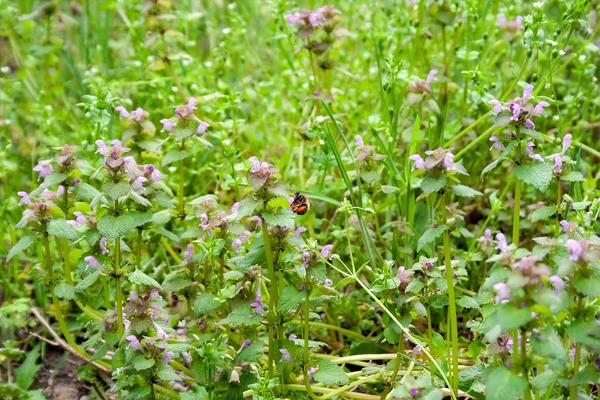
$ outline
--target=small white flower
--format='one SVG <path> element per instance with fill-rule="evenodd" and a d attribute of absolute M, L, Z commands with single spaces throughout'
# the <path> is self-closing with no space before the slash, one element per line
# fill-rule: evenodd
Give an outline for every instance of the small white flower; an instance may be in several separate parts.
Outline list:
<path fill-rule="evenodd" d="M 548 40 L 547 38 L 545 42 L 550 45 L 553 46 L 557 46 L 558 44 L 557 42 L 549 39 Z"/>
<path fill-rule="evenodd" d="M 538 1 L 540 2 L 534 2 L 533 5 L 535 8 L 542 8 L 544 4 L 544 2 L 542 1 Z"/>
<path fill-rule="evenodd" d="M 559 53 L 560 56 L 562 56 L 566 54 L 567 53 L 563 50 L 560 50 Z"/>

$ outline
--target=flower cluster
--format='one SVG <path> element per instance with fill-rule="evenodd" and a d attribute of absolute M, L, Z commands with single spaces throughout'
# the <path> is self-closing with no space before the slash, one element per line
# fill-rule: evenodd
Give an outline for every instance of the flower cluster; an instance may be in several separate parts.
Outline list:
<path fill-rule="evenodd" d="M 561 153 L 555 154 L 551 157 L 554 164 L 554 168 L 553 172 L 558 175 L 563 172 L 563 163 L 570 160 L 566 155 L 567 150 L 571 147 L 572 134 L 566 134 L 563 139 L 562 145 L 562 149 Z"/>
<path fill-rule="evenodd" d="M 426 151 L 427 158 L 423 159 L 420 155 L 416 154 L 409 157 L 414 162 L 412 170 L 420 170 L 431 171 L 435 170 L 440 171 L 455 171 L 459 173 L 466 174 L 466 172 L 462 166 L 453 162 L 454 154 L 448 149 L 443 149 L 439 148 L 432 151 Z"/>
<path fill-rule="evenodd" d="M 176 107 L 174 117 L 162 119 L 160 121 L 163 125 L 161 132 L 168 131 L 172 131 L 176 128 L 188 128 L 193 122 L 197 122 L 198 124 L 194 132 L 201 135 L 207 135 L 206 129 L 211 126 L 194 115 L 194 111 L 197 109 L 196 104 L 196 99 L 191 97 L 186 105 Z"/>
<path fill-rule="evenodd" d="M 355 138 L 357 145 L 356 158 L 360 161 L 364 162 L 365 161 L 373 160 L 375 161 L 383 159 L 384 157 L 383 155 L 375 153 L 374 150 L 377 148 L 374 146 L 366 146 L 363 139 L 361 135 L 356 135 Z"/>
<path fill-rule="evenodd" d="M 285 17 L 290 27 L 291 26 L 298 27 L 297 36 L 303 40 L 304 40 L 311 36 L 317 28 L 322 28 L 327 31 L 331 31 L 336 23 L 339 22 L 339 15 L 342 13 L 332 5 L 327 5 L 321 7 L 314 11 L 309 10 L 305 10 L 291 14 L 286 14 Z"/>
<path fill-rule="evenodd" d="M 508 21 L 505 15 L 501 13 L 497 14 L 497 25 L 502 27 L 504 28 L 511 33 L 519 30 L 523 30 L 524 28 L 522 21 L 523 20 L 521 16 L 516 16 L 514 20 L 512 21 Z"/>
<path fill-rule="evenodd" d="M 125 167 L 126 161 L 123 155 L 130 151 L 130 148 L 123 146 L 121 140 L 115 140 L 111 141 L 112 147 L 109 148 L 103 140 L 98 140 L 94 143 L 98 146 L 96 153 L 98 153 L 105 157 L 104 164 L 107 167 L 113 172 L 118 172 L 122 171 Z"/>
<path fill-rule="evenodd" d="M 541 115 L 545 113 L 544 108 L 550 105 L 545 101 L 540 101 L 535 106 L 529 102 L 533 97 L 532 92 L 534 86 L 529 84 L 525 86 L 522 97 L 518 97 L 507 103 L 502 104 L 499 100 L 495 99 L 488 101 L 493 107 L 491 112 L 496 115 L 507 116 L 510 123 L 517 126 L 522 126 L 528 129 L 535 129 L 535 125 L 532 120 L 533 117 Z M 494 141 L 498 142 L 497 137 Z"/>

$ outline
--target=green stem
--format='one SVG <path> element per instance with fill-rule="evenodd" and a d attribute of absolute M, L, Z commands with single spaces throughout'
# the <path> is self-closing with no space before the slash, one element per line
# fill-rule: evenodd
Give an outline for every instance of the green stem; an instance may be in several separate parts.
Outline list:
<path fill-rule="evenodd" d="M 576 346 L 573 371 L 573 377 L 579 372 L 581 353 L 581 345 L 577 341 Z M 577 400 L 577 385 L 571 385 L 569 391 L 569 400 Z M 575 317 L 579 319 L 580 315 L 582 306 L 582 298 L 579 296 L 577 304 L 577 313 Z"/>
<path fill-rule="evenodd" d="M 178 195 L 179 199 L 179 216 L 182 221 L 185 217 L 185 208 L 183 196 L 184 188 L 184 160 L 181 160 L 180 163 L 179 170 L 180 174 L 179 187 L 179 191 Z M 182 145 L 181 146 L 183 150 L 184 145 L 184 141 L 182 141 Z"/>
<path fill-rule="evenodd" d="M 527 386 L 525 390 L 524 395 L 525 400 L 532 400 L 531 392 L 529 382 L 529 375 L 527 363 L 527 353 L 526 349 L 527 341 L 527 332 L 523 330 L 522 332 L 521 345 L 521 362 L 523 370 L 523 374 L 527 382 Z"/>
<path fill-rule="evenodd" d="M 513 244 L 518 247 L 519 243 L 520 231 L 520 213 L 521 191 L 521 182 L 517 177 L 515 188 L 514 202 L 513 225 L 513 231 L 512 240 Z"/>
<path fill-rule="evenodd" d="M 266 221 L 262 220 L 262 226 L 265 253 L 270 283 L 269 309 L 271 313 L 276 313 L 276 305 L 278 302 L 278 298 L 277 277 L 275 272 L 268 229 Z M 274 345 L 273 347 L 275 333 L 273 324 L 269 324 L 268 333 L 269 348 L 268 359 L 268 376 L 272 379 L 274 375 L 273 366 L 273 353 Z"/>
<path fill-rule="evenodd" d="M 319 397 L 315 396 L 312 390 L 310 381 L 308 367 L 309 369 L 309 330 L 310 308 L 310 291 L 308 288 L 308 276 L 307 274 L 306 285 L 307 289 L 306 294 L 304 305 L 304 313 L 303 336 L 304 343 L 303 350 L 303 369 L 304 383 L 309 397 L 314 399 Z"/>
<path fill-rule="evenodd" d="M 448 309 L 451 328 L 450 327 L 451 334 L 453 375 L 452 380 L 453 390 L 455 395 L 458 396 L 458 376 L 459 372 L 458 365 L 458 333 L 456 309 L 456 303 L 454 289 L 454 280 L 451 262 L 451 256 L 450 235 L 448 227 L 444 232 L 443 236 L 444 252 L 446 276 L 448 287 L 449 305 Z M 442 219 L 446 225 L 448 220 L 447 218 L 445 194 L 441 194 Z"/>
<path fill-rule="evenodd" d="M 116 301 L 117 323 L 118 328 L 118 332 L 121 337 L 124 333 L 123 312 L 122 295 L 120 262 L 121 264 L 120 255 L 121 251 L 120 244 L 120 236 L 115 239 L 115 269 L 116 295 L 115 297 Z"/>
<path fill-rule="evenodd" d="M 142 239 L 142 228 L 138 228 L 137 243 L 136 261 L 136 265 L 137 269 L 141 269 L 141 259 Z"/>

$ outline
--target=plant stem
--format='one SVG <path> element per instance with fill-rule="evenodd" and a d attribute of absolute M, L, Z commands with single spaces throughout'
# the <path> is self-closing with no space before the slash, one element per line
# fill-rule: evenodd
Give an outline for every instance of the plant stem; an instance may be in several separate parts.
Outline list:
<path fill-rule="evenodd" d="M 529 376 L 527 364 L 527 353 L 526 349 L 527 341 L 527 333 L 524 329 L 522 332 L 521 345 L 521 362 L 523 370 L 523 374 L 527 382 L 527 386 L 525 390 L 524 395 L 525 400 L 532 400 L 530 387 L 529 382 Z"/>
<path fill-rule="evenodd" d="M 454 394 L 458 396 L 458 333 L 455 296 L 454 289 L 454 280 L 451 262 L 451 257 L 450 234 L 448 228 L 444 232 L 443 237 L 444 251 L 446 278 L 448 286 L 449 308 L 448 306 L 450 324 L 452 351 L 452 369 L 453 373 L 452 382 Z M 441 199 L 442 217 L 445 224 L 447 224 L 447 219 L 445 194 L 441 194 Z"/>
<path fill-rule="evenodd" d="M 576 345 L 574 362 L 573 373 L 574 377 L 579 371 L 580 362 L 581 354 L 581 345 L 577 341 Z M 569 391 L 569 400 L 577 400 L 577 385 L 571 385 Z M 577 314 L 574 316 L 578 319 L 580 316 L 582 305 L 582 298 L 579 296 L 577 304 Z"/>
<path fill-rule="evenodd" d="M 316 397 L 312 391 L 311 386 L 308 369 L 309 359 L 309 327 L 310 305 L 310 291 L 308 288 L 308 276 L 307 274 L 306 287 L 307 285 L 306 296 L 304 303 L 304 311 L 303 338 L 304 342 L 303 351 L 303 369 L 304 383 L 309 397 L 314 399 Z"/>
<path fill-rule="evenodd" d="M 271 249 L 269 234 L 267 224 L 263 218 L 262 225 L 263 236 L 265 252 L 270 284 L 269 309 L 271 313 L 276 313 L 276 309 L 275 307 L 278 302 L 278 297 L 277 278 L 275 272 L 273 261 L 273 255 Z M 268 333 L 269 350 L 268 357 L 268 373 L 270 378 L 273 378 L 273 352 L 274 346 L 273 346 L 275 334 L 273 324 L 269 324 Z"/>
<path fill-rule="evenodd" d="M 520 213 L 521 191 L 521 182 L 517 177 L 515 188 L 514 202 L 513 225 L 513 229 L 512 240 L 513 244 L 518 247 L 519 243 L 520 231 Z"/>
<path fill-rule="evenodd" d="M 115 239 L 115 268 L 114 268 L 116 287 L 116 295 L 115 297 L 116 303 L 117 320 L 118 332 L 121 337 L 124 333 L 123 313 L 122 306 L 123 308 L 122 301 L 121 275 L 120 264 L 121 263 L 120 256 L 121 251 L 120 244 L 120 236 Z"/>
<path fill-rule="evenodd" d="M 136 261 L 136 265 L 137 269 L 141 269 L 141 258 L 142 238 L 142 233 L 143 229 L 138 227 L 137 244 Z"/>
<path fill-rule="evenodd" d="M 179 183 L 179 191 L 178 195 L 179 205 L 179 216 L 181 220 L 185 219 L 185 211 L 184 198 L 183 200 L 184 194 L 184 160 L 181 159 L 179 169 L 180 176 Z M 185 138 L 181 143 L 180 150 L 184 151 L 183 150 L 185 146 Z"/>

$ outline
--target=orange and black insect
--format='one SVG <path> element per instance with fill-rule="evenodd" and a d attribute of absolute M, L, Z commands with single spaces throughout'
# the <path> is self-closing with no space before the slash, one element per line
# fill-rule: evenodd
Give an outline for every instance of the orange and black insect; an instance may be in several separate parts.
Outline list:
<path fill-rule="evenodd" d="M 294 194 L 292 203 L 291 203 L 290 207 L 293 212 L 299 215 L 304 215 L 310 208 L 310 204 L 306 196 L 298 192 Z"/>

